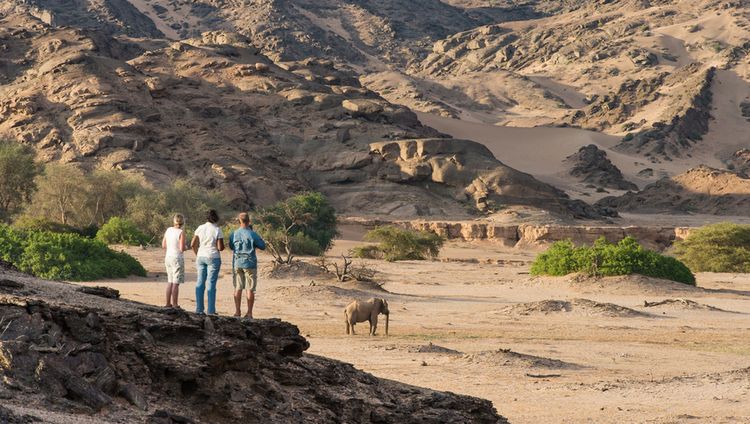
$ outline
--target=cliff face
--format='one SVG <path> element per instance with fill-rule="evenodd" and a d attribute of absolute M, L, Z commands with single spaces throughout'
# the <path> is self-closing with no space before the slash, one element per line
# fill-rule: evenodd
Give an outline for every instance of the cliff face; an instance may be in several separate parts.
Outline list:
<path fill-rule="evenodd" d="M 95 416 L 97 422 L 204 423 L 256 422 L 279 423 L 443 423 L 450 422 L 501 423 L 506 421 L 496 413 L 490 402 L 470 397 L 438 392 L 378 379 L 343 363 L 302 353 L 310 346 L 294 325 L 276 320 L 255 320 L 248 322 L 222 317 L 201 317 L 181 311 L 171 311 L 136 303 L 84 293 L 67 284 L 42 281 L 10 271 L 0 271 L 0 315 L 4 330 L 0 336 L 0 396 L 3 400 L 0 417 L 5 422 L 87 422 Z M 117 297 L 113 291 L 98 291 L 99 295 Z"/>
<path fill-rule="evenodd" d="M 630 226 L 625 227 L 607 226 L 542 225 L 527 224 L 515 225 L 509 225 L 478 221 L 421 221 L 398 221 L 389 223 L 415 230 L 431 231 L 450 240 L 462 240 L 466 241 L 485 240 L 495 242 L 507 247 L 532 248 L 543 248 L 556 241 L 570 240 L 577 244 L 590 244 L 602 237 L 611 242 L 616 242 L 628 236 L 634 237 L 643 245 L 652 249 L 662 250 L 672 245 L 674 241 L 686 238 L 690 231 L 688 227 Z M 353 220 L 350 222 L 365 225 L 383 225 L 388 223 L 375 221 Z"/>

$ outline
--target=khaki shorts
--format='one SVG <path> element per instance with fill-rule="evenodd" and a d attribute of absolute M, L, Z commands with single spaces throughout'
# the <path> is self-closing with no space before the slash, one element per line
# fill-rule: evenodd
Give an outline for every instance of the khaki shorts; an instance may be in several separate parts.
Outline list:
<path fill-rule="evenodd" d="M 241 290 L 248 289 L 253 292 L 257 291 L 256 290 L 257 284 L 257 268 L 237 268 L 234 273 L 233 284 L 235 290 Z"/>
<path fill-rule="evenodd" d="M 180 284 L 184 283 L 184 268 L 185 270 L 184 262 L 184 258 L 172 257 L 165 257 L 165 264 L 167 276 L 167 282 L 174 284 Z"/>

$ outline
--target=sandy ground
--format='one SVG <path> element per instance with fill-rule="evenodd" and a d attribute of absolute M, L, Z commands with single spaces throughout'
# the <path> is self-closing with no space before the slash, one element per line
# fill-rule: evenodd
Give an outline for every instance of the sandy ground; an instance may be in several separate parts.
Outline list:
<path fill-rule="evenodd" d="M 750 325 L 750 275 L 700 274 L 698 288 L 637 277 L 617 278 L 596 282 L 566 278 L 535 278 L 527 274 L 535 252 L 510 249 L 486 243 L 451 243 L 443 250 L 440 261 L 415 261 L 392 263 L 368 260 L 367 265 L 377 270 L 377 284 L 339 283 L 309 266 L 270 276 L 267 268 L 261 273 L 255 313 L 257 318 L 278 317 L 296 324 L 312 344 L 308 352 L 346 361 L 377 376 L 421 386 L 489 398 L 501 414 L 515 423 L 662 423 L 689 422 L 733 423 L 750 421 L 750 343 L 747 336 Z M 150 270 L 150 277 L 92 283 L 117 288 L 124 297 L 157 305 L 163 303 L 164 275 L 160 249 L 128 249 Z M 386 297 L 391 309 L 390 336 L 367 337 L 367 324 L 359 324 L 357 336 L 346 336 L 342 308 L 354 298 Z M 223 269 L 218 289 L 218 309 L 221 314 L 232 314 L 231 278 L 227 267 Z M 183 308 L 194 309 L 193 255 L 189 252 L 187 280 L 180 296 Z M 330 260 L 358 243 L 359 232 L 346 230 L 330 253 Z M 645 308 L 643 302 L 680 298 L 699 303 Z M 497 266 L 497 259 L 513 260 L 513 265 Z M 261 261 L 267 265 L 270 258 L 262 254 Z M 613 305 L 574 300 L 584 299 Z"/>

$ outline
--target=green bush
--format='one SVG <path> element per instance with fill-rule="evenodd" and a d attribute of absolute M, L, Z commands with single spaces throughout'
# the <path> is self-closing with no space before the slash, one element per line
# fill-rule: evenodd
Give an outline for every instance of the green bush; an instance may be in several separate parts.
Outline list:
<path fill-rule="evenodd" d="M 694 276 L 685 264 L 676 259 L 644 248 L 632 237 L 628 237 L 615 244 L 609 243 L 602 237 L 591 246 L 575 247 L 571 241 L 562 241 L 554 243 L 547 251 L 537 256 L 531 268 L 531 275 L 565 275 L 577 272 L 581 272 L 591 275 L 598 275 L 605 276 L 639 274 L 694 285 L 695 280 Z"/>
<path fill-rule="evenodd" d="M 11 264 L 17 264 L 20 260 L 23 254 L 24 241 L 20 233 L 9 226 L 8 225 L 0 224 L 0 259 Z"/>
<path fill-rule="evenodd" d="M 422 260 L 437 257 L 444 242 L 444 238 L 432 232 L 410 230 L 392 226 L 381 226 L 369 231 L 365 236 L 364 240 L 379 243 L 375 246 L 367 246 L 355 248 L 352 252 L 354 256 L 364 258 L 382 258 L 388 261 L 409 260 Z"/>
<path fill-rule="evenodd" d="M 750 272 L 750 226 L 727 223 L 720 223 L 703 227 L 690 232 L 689 236 L 684 240 L 676 242 L 673 250 L 674 254 L 694 272 L 733 272 L 746 273 Z"/>
<path fill-rule="evenodd" d="M 145 234 L 137 228 L 135 224 L 126 219 L 116 217 L 112 217 L 108 222 L 103 225 L 96 235 L 96 239 L 106 244 L 122 244 L 132 246 L 150 245 L 153 239 Z"/>
<path fill-rule="evenodd" d="M 19 231 L 5 225 L 0 225 L 0 257 L 24 272 L 46 279 L 82 281 L 89 281 L 104 278 L 121 278 L 130 275 L 146 276 L 146 271 L 136 259 L 126 253 L 113 251 L 102 242 L 71 233 L 57 233 L 45 231 Z"/>

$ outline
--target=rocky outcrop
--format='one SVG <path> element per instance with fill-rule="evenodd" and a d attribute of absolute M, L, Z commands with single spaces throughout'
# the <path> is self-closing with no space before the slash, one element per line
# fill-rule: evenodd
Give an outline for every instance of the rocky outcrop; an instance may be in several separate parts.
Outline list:
<path fill-rule="evenodd" d="M 582 202 L 569 199 L 565 193 L 547 184 L 540 182 L 530 175 L 513 169 L 498 161 L 485 146 L 473 141 L 449 139 L 419 139 L 415 140 L 386 141 L 370 144 L 371 153 L 382 163 L 377 172 L 378 177 L 387 181 L 415 184 L 433 183 L 448 187 L 455 198 L 464 199 L 471 199 L 480 210 L 488 210 L 509 205 L 523 205 L 553 211 L 559 214 L 580 218 L 597 218 L 607 215 L 607 209 L 595 209 Z"/>
<path fill-rule="evenodd" d="M 711 116 L 712 92 L 711 87 L 716 70 L 713 66 L 705 70 L 698 71 L 698 75 L 688 80 L 681 89 L 687 101 L 682 104 L 676 103 L 664 112 L 665 120 L 654 122 L 650 128 L 626 136 L 616 148 L 622 151 L 639 153 L 651 158 L 652 161 L 667 160 L 676 157 L 682 157 L 686 155 L 693 144 L 700 140 L 708 132 Z M 691 65 L 690 68 L 700 68 L 700 65 Z"/>
<path fill-rule="evenodd" d="M 647 186 L 642 190 L 636 193 L 630 192 L 618 197 L 607 197 L 600 200 L 598 205 L 615 208 L 619 211 L 634 211 L 646 213 L 693 213 L 697 212 L 716 215 L 739 216 L 747 216 L 750 205 L 750 180 L 744 175 L 725 170 L 714 169 L 706 166 L 701 166 L 689 170 L 682 174 L 669 178 L 664 178 Z"/>
<path fill-rule="evenodd" d="M 750 172 L 750 149 L 742 149 L 735 152 L 730 158 L 728 162 L 729 169 L 735 172 L 746 175 Z"/>
<path fill-rule="evenodd" d="M 570 116 L 567 121 L 571 125 L 600 131 L 617 125 L 626 123 L 635 113 L 647 105 L 655 101 L 661 96 L 659 90 L 663 84 L 667 73 L 663 73 L 653 78 L 645 79 L 628 80 L 622 83 L 616 92 L 601 96 L 595 96 L 590 100 L 590 104 L 583 109 L 577 111 Z"/>
<path fill-rule="evenodd" d="M 71 26 L 103 32 L 109 34 L 123 34 L 136 37 L 150 37 L 159 38 L 165 35 L 158 30 L 150 17 L 142 13 L 127 0 L 108 0 L 100 2 L 60 2 L 44 0 L 29 0 L 21 3 L 27 5 L 33 14 L 49 25 L 56 26 Z"/>
<path fill-rule="evenodd" d="M 599 187 L 608 188 L 618 190 L 637 190 L 638 187 L 624 178 L 621 172 L 608 158 L 606 152 L 598 148 L 596 145 L 591 144 L 581 148 L 574 154 L 567 157 L 564 162 L 570 167 L 569 174 L 584 183 L 594 184 Z"/>
<path fill-rule="evenodd" d="M 504 423 L 489 401 L 429 390 L 375 378 L 344 363 L 304 353 L 309 344 L 293 325 L 275 319 L 244 321 L 232 318 L 198 316 L 179 310 L 167 310 L 127 301 L 108 299 L 77 292 L 72 285 L 41 281 L 4 270 L 1 277 L 21 283 L 21 287 L 0 286 L 0 316 L 3 320 L 3 331 L 0 335 L 0 395 L 3 400 L 0 417 L 13 422 L 32 422 L 43 417 L 45 422 L 74 422 L 94 414 L 99 422 L 202 423 L 258 422 L 319 423 L 442 423 L 449 422 Z"/>

